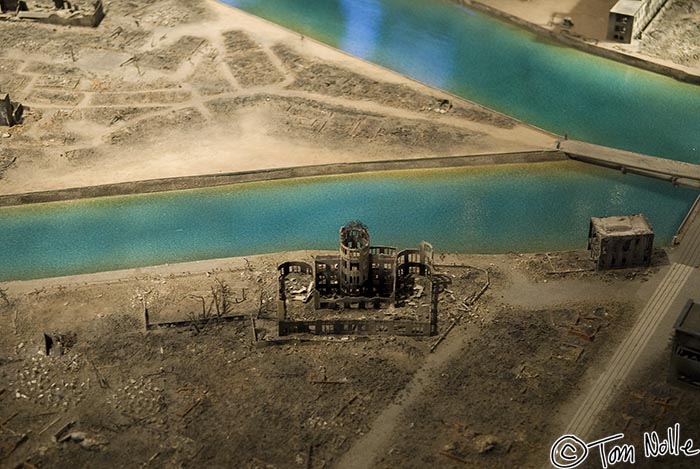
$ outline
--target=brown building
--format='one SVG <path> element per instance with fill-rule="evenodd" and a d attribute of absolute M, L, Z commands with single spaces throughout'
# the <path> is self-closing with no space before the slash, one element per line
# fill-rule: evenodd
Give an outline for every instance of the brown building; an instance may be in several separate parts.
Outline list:
<path fill-rule="evenodd" d="M 609 10 L 609 17 L 607 39 L 611 41 L 625 43 L 631 43 L 633 39 L 640 39 L 644 30 L 654 18 L 661 9 L 666 4 L 667 0 L 620 0 Z"/>
<path fill-rule="evenodd" d="M 329 334 L 373 334 L 378 333 L 400 335 L 434 335 L 437 331 L 438 289 L 432 280 L 433 266 L 433 248 L 428 242 L 421 242 L 419 248 L 399 251 L 391 246 L 371 246 L 369 232 L 361 222 L 353 221 L 340 228 L 340 254 L 315 257 L 313 266 L 304 262 L 286 262 L 278 266 L 279 281 L 278 296 L 278 323 L 280 336 L 296 333 Z M 424 320 L 334 319 L 296 320 L 288 316 L 286 277 L 291 274 L 300 274 L 312 277 L 312 281 L 308 288 L 303 289 L 307 294 L 305 302 L 313 299 L 314 310 L 375 309 L 400 306 L 401 300 L 400 292 L 406 291 L 411 285 L 416 276 L 424 277 L 428 283 L 427 289 L 429 316 Z"/>
<path fill-rule="evenodd" d="M 340 228 L 340 244 L 339 255 L 319 256 L 315 258 L 314 266 L 315 302 L 316 308 L 342 308 L 346 307 L 369 308 L 378 308 L 394 304 L 396 291 L 402 278 L 412 272 L 427 276 L 432 267 L 432 246 L 424 241 L 417 250 L 405 250 L 398 253 L 396 248 L 388 246 L 370 246 L 369 230 L 361 223 L 354 221 Z"/>
<path fill-rule="evenodd" d="M 650 265 L 653 246 L 654 233 L 650 224 L 644 215 L 637 215 L 600 218 L 593 217 L 589 223 L 588 248 L 598 270 L 646 266 Z"/>
<path fill-rule="evenodd" d="M 677 320 L 674 329 L 671 363 L 671 381 L 700 386 L 700 304 L 696 304 L 693 300 L 688 300 Z"/>

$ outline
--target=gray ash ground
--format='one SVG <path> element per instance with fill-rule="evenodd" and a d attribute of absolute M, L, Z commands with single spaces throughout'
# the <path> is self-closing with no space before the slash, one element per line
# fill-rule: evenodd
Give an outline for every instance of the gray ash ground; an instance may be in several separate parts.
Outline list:
<path fill-rule="evenodd" d="M 663 59 L 669 59 L 678 64 L 695 68 L 700 68 L 700 3 L 696 0 L 671 0 L 647 28 L 641 42 L 641 51 L 646 54 Z"/>

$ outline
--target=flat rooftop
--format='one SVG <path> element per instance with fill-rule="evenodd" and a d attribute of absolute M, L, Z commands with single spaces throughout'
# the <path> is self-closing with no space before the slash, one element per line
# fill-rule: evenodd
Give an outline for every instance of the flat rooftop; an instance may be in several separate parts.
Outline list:
<path fill-rule="evenodd" d="M 608 217 L 602 218 L 592 217 L 591 222 L 596 233 L 607 236 L 628 236 L 649 234 L 653 234 L 653 230 L 649 222 L 643 214 Z"/>
<path fill-rule="evenodd" d="M 637 13 L 646 2 L 642 0 L 620 0 L 611 8 L 610 13 L 614 13 L 619 14 L 630 16 L 635 16 Z"/>

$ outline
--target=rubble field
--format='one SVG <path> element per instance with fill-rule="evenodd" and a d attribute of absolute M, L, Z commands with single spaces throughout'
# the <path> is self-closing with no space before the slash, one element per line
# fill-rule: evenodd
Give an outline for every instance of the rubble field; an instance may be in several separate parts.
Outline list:
<path fill-rule="evenodd" d="M 387 454 L 378 462 L 377 467 L 506 467 L 541 467 L 545 461 L 546 443 L 558 429 L 557 407 L 575 394 L 584 371 L 598 360 L 611 353 L 610 338 L 622 333 L 632 324 L 635 314 L 629 304 L 613 303 L 580 302 L 563 304 L 544 310 L 525 310 L 502 304 L 487 308 L 479 332 L 426 388 L 421 402 L 409 408 L 401 418 Z"/>
<path fill-rule="evenodd" d="M 60 26 L 16 21 L 0 21 L 0 91 L 26 106 L 22 123 L 0 131 L 0 193 L 5 194 L 170 177 L 356 161 L 493 153 L 554 148 L 555 137 L 478 105 L 454 97 L 336 51 L 211 0 L 134 2 L 114 0 L 98 28 Z"/>
<path fill-rule="evenodd" d="M 436 337 L 346 336 L 277 336 L 277 264 L 294 259 L 311 260 L 312 252 L 263 255 L 40 280 L 0 283 L 0 468 L 149 467 L 333 468 L 360 447 L 365 435 L 377 435 L 382 443 L 368 453 L 379 467 L 542 467 L 570 403 L 586 390 L 586 378 L 594 375 L 621 341 L 669 259 L 659 250 L 652 268 L 605 273 L 594 272 L 583 250 L 564 253 L 436 256 L 440 286 Z M 73 28 L 17 21 L 0 22 L 0 90 L 25 106 L 22 123 L 0 130 L 0 195 L 148 179 L 319 164 L 552 149 L 557 138 L 484 108 L 355 59 L 212 0 L 112 0 L 98 28 Z M 423 319 L 427 310 L 426 281 L 417 278 L 399 307 L 351 313 L 385 319 Z M 296 317 L 319 317 L 302 302 L 291 300 Z M 290 294 L 300 295 L 309 278 L 299 278 Z"/>
<path fill-rule="evenodd" d="M 634 319 L 637 308 L 636 292 L 646 283 L 642 276 L 609 279 L 592 274 L 580 279 L 577 273 L 550 276 L 547 287 L 558 290 L 566 283 L 566 301 L 541 294 L 527 305 L 523 302 L 534 285 L 543 285 L 526 267 L 537 262 L 537 255 L 439 255 L 439 273 L 445 280 L 441 292 L 438 336 L 417 338 L 378 336 L 276 336 L 277 264 L 290 259 L 312 259 L 313 251 L 210 261 L 113 273 L 103 278 L 92 275 L 0 284 L 0 318 L 3 324 L 0 345 L 0 463 L 5 467 L 101 467 L 116 461 L 126 467 L 333 467 L 373 425 L 376 418 L 409 387 L 420 386 L 419 399 L 403 408 L 387 437 L 391 444 L 375 455 L 379 467 L 422 467 L 501 466 L 523 461 L 542 462 L 551 433 L 557 431 L 556 411 L 580 391 L 576 383 L 609 355 Z M 490 286 L 467 312 L 458 305 L 482 289 L 487 271 Z M 418 384 L 412 381 L 431 354 L 438 364 Z M 590 288 L 601 290 L 597 298 L 590 299 Z"/>
<path fill-rule="evenodd" d="M 646 458 L 644 454 L 644 433 L 655 431 L 661 440 L 667 438 L 667 431 L 678 423 L 680 427 L 680 444 L 684 444 L 689 437 L 694 441 L 693 449 L 697 449 L 697 437 L 700 433 L 700 407 L 697 403 L 697 390 L 691 386 L 673 384 L 666 378 L 670 376 L 670 362 L 671 348 L 670 341 L 666 344 L 664 354 L 647 361 L 635 375 L 630 378 L 627 384 L 610 403 L 608 408 L 596 425 L 593 433 L 596 437 L 618 433 L 625 433 L 625 439 L 620 442 L 633 445 L 636 449 L 637 463 L 640 467 L 651 468 L 655 467 L 692 468 L 698 463 L 691 457 L 668 455 Z M 596 454 L 592 461 L 596 462 L 600 459 Z"/>
<path fill-rule="evenodd" d="M 640 44 L 641 52 L 651 56 L 663 59 L 668 59 L 678 64 L 697 69 L 700 68 L 700 3 L 695 0 L 670 0 L 646 29 Z"/>

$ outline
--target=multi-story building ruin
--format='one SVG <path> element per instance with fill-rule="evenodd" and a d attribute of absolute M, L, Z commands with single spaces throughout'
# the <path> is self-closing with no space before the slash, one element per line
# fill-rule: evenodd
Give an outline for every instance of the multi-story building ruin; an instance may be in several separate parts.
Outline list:
<path fill-rule="evenodd" d="M 278 267 L 279 278 L 278 305 L 280 335 L 301 332 L 321 334 L 326 333 L 389 333 L 405 335 L 430 335 L 436 333 L 437 309 L 437 292 L 432 281 L 433 261 L 433 248 L 428 242 L 421 242 L 419 248 L 399 251 L 393 246 L 371 246 L 368 228 L 359 222 L 353 221 L 340 228 L 340 247 L 338 255 L 327 255 L 315 257 L 313 266 L 304 262 L 285 262 Z M 398 306 L 398 294 L 411 276 L 421 276 L 429 280 L 430 319 L 423 321 L 337 320 L 294 321 L 287 315 L 287 290 L 285 280 L 290 273 L 305 274 L 314 279 L 306 291 L 306 301 L 313 299 L 315 310 L 375 309 Z"/>
<path fill-rule="evenodd" d="M 595 261 L 597 270 L 646 266 L 650 265 L 653 247 L 654 233 L 649 222 L 644 215 L 620 216 L 601 218 L 593 217 L 589 224 L 588 247 L 591 257 Z"/>
<path fill-rule="evenodd" d="M 607 39 L 611 41 L 626 43 L 631 43 L 632 39 L 639 39 L 644 30 L 660 10 L 665 4 L 667 0 L 619 0 L 611 9 L 609 13 L 608 32 Z"/>
<path fill-rule="evenodd" d="M 674 327 L 674 331 L 671 362 L 671 372 L 670 377 L 671 381 L 700 386 L 700 304 L 695 303 L 693 300 L 688 300 L 677 320 Z"/>

